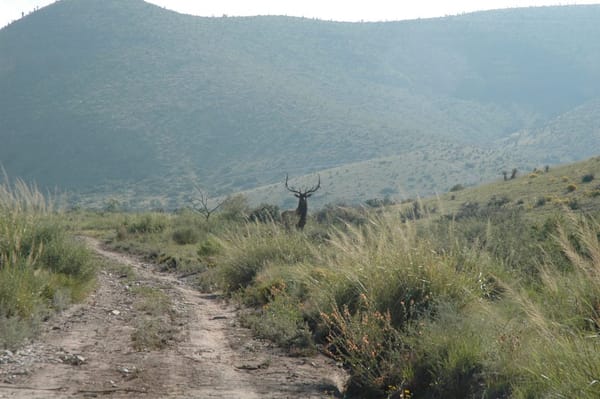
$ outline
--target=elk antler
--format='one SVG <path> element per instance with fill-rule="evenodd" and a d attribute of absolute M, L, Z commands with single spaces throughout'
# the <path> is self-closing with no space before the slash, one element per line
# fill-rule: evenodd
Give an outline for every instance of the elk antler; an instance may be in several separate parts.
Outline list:
<path fill-rule="evenodd" d="M 305 194 L 311 194 L 317 191 L 320 187 L 320 175 L 318 175 L 318 184 L 310 189 L 306 191 L 305 190 Z"/>
<path fill-rule="evenodd" d="M 294 187 L 290 187 L 288 184 L 288 176 L 286 173 L 286 177 L 285 186 L 287 190 L 296 194 L 300 195 L 304 195 L 311 194 L 317 191 L 320 187 L 320 175 L 318 175 L 318 184 L 309 189 L 301 190 L 297 189 Z"/>
<path fill-rule="evenodd" d="M 286 174 L 286 177 L 285 186 L 287 190 L 296 194 L 300 195 L 301 193 L 301 192 L 293 187 L 289 187 L 288 184 L 288 174 Z"/>

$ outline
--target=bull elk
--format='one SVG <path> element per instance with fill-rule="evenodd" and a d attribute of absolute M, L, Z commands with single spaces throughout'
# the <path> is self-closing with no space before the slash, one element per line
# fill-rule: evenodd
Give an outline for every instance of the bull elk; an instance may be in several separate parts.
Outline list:
<path fill-rule="evenodd" d="M 306 224 L 307 216 L 307 199 L 320 188 L 320 174 L 319 176 L 317 185 L 309 189 L 299 189 L 292 187 L 288 186 L 288 175 L 286 174 L 285 186 L 287 190 L 293 193 L 295 197 L 299 199 L 297 210 L 292 210 L 286 211 L 282 213 L 282 219 L 285 224 L 289 226 L 289 221 L 294 220 L 294 216 L 298 218 L 298 222 L 296 223 L 296 227 L 298 230 L 302 230 Z"/>

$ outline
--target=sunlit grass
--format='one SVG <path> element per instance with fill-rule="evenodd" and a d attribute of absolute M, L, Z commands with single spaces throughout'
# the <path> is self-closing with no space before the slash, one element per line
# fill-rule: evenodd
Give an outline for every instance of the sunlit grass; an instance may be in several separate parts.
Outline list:
<path fill-rule="evenodd" d="M 123 215 L 112 231 L 114 243 L 149 248 L 174 258 L 188 251 L 189 261 L 201 264 L 200 285 L 217 289 L 252 308 L 243 321 L 258 334 L 296 353 L 309 353 L 317 348 L 340 361 L 351 374 L 347 395 L 360 398 L 393 396 L 408 389 L 414 398 L 467 397 L 490 398 L 599 397 L 598 331 L 600 327 L 600 225 L 579 209 L 564 209 L 584 188 L 583 171 L 566 168 L 506 182 L 508 200 L 494 192 L 498 186 L 474 193 L 467 190 L 456 192 L 456 200 L 423 201 L 420 217 L 410 216 L 403 207 L 355 211 L 355 217 L 319 225 L 312 219 L 304 232 L 289 230 L 276 223 L 251 223 L 241 220 L 232 221 L 218 214 L 208 222 L 189 215 L 166 215 L 164 228 L 127 231 L 120 240 L 117 228 L 144 221 L 144 215 Z M 560 193 L 547 188 L 517 204 L 521 185 L 543 185 L 544 180 L 562 188 Z M 452 202 L 469 198 L 478 199 L 478 207 L 455 206 Z M 569 194 L 560 176 L 566 175 L 580 187 Z M 175 239 L 175 232 L 186 233 Z M 454 216 L 446 216 L 454 208 Z"/>
<path fill-rule="evenodd" d="M 5 176 L 5 182 L 0 185 L 0 321 L 0 346 L 13 346 L 35 332 L 36 325 L 51 312 L 63 310 L 71 303 L 82 300 L 93 285 L 95 267 L 85 246 L 65 234 L 60 217 L 60 213 L 54 209 L 53 202 L 42 195 L 36 187 L 17 180 L 12 186 Z"/>

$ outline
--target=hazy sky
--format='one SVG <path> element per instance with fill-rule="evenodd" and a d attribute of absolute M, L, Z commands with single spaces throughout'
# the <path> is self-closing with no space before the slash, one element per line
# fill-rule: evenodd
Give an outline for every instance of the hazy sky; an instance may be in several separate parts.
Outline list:
<path fill-rule="evenodd" d="M 584 1 L 512 0 L 353 0 L 147 0 L 149 2 L 184 13 L 207 16 L 221 16 L 225 14 L 230 16 L 247 15 L 264 15 L 268 14 L 313 17 L 329 20 L 352 21 L 373 21 L 409 19 L 450 15 L 479 10 L 500 8 L 568 4 L 589 4 L 600 3 L 600 1 Z M 37 6 L 41 7 L 54 2 L 54 0 L 0 0 L 0 27 L 5 25 L 11 21 L 20 18 L 22 11 L 26 13 L 32 10 Z"/>

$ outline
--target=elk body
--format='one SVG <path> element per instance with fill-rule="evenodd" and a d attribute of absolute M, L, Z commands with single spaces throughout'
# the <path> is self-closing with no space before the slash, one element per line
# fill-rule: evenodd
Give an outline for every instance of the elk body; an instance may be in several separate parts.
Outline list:
<path fill-rule="evenodd" d="M 282 219 L 287 226 L 289 226 L 293 220 L 297 219 L 296 228 L 302 231 L 306 224 L 308 207 L 307 209 L 307 199 L 320 188 L 320 176 L 319 176 L 317 185 L 309 189 L 297 189 L 288 185 L 288 175 L 286 175 L 285 187 L 289 191 L 293 193 L 295 197 L 299 200 L 297 209 L 283 212 L 282 215 Z"/>

